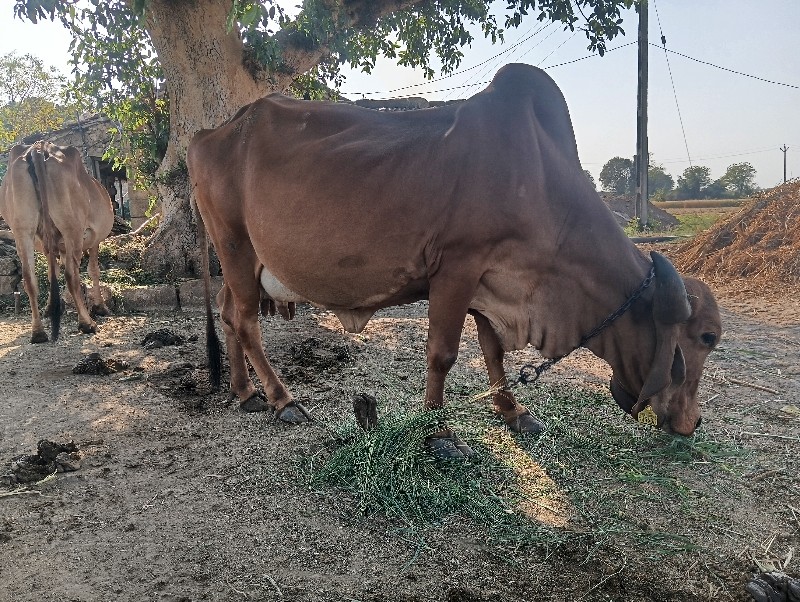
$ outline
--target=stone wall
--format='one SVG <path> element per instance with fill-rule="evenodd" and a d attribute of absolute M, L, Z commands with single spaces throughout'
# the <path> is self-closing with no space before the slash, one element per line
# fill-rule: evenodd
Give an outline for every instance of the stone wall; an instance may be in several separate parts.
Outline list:
<path fill-rule="evenodd" d="M 0 231 L 0 295 L 12 295 L 16 290 L 22 290 L 20 265 L 13 238 L 9 230 Z"/>

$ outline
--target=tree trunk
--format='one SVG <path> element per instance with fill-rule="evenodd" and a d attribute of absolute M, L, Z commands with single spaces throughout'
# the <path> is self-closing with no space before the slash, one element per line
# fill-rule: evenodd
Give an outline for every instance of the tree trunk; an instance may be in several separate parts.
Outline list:
<path fill-rule="evenodd" d="M 272 74 L 244 61 L 243 44 L 236 29 L 228 31 L 225 24 L 234 0 L 151 0 L 147 5 L 147 28 L 163 69 L 170 102 L 170 134 L 166 155 L 157 173 L 157 192 L 162 208 L 162 220 L 143 257 L 143 269 L 156 275 L 174 278 L 198 274 L 200 264 L 194 217 L 190 204 L 190 189 L 185 162 L 186 151 L 192 136 L 200 129 L 216 127 L 234 115 L 239 108 L 271 92 L 285 90 L 295 78 L 316 66 L 328 50 L 324 44 L 309 48 L 305 39 L 292 34 L 291 30 L 282 30 L 274 36 L 282 55 L 282 67 Z M 344 27 L 368 27 L 382 16 L 429 0 L 326 0 L 335 22 Z"/>
<path fill-rule="evenodd" d="M 274 90 L 265 78 L 257 82 L 243 64 L 243 46 L 235 29 L 228 33 L 225 23 L 232 2 L 215 0 L 154 0 L 148 4 L 148 30 L 164 71 L 170 103 L 170 134 L 166 155 L 158 171 L 158 195 L 162 205 L 162 222 L 150 241 L 144 256 L 144 268 L 151 273 L 172 278 L 197 274 L 200 266 L 194 218 L 189 202 L 190 188 L 185 165 L 186 149 L 191 138 L 199 129 L 216 127 L 229 118 L 243 105 Z"/>

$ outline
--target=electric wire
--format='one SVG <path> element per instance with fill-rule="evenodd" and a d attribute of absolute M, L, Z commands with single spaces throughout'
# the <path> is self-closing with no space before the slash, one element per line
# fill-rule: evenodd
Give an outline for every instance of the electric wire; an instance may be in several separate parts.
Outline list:
<path fill-rule="evenodd" d="M 387 90 L 370 92 L 354 91 L 341 93 L 346 95 L 355 96 L 359 95 L 363 96 L 372 95 L 387 95 L 440 81 L 457 74 L 452 74 L 448 76 L 427 82 L 420 83 Z M 487 80 L 474 84 L 468 84 L 455 86 L 433 90 L 426 90 L 424 93 L 433 94 L 466 88 L 480 84 L 485 85 L 490 82 Z M 542 67 L 543 70 L 546 70 L 571 64 L 592 58 L 598 57 L 599 53 L 594 53 L 582 57 L 556 64 Z M 605 54 L 636 44 L 636 41 L 632 41 L 613 48 L 606 49 Z M 386 99 L 398 98 L 393 96 L 384 98 Z"/>
<path fill-rule="evenodd" d="M 688 160 L 690 167 L 693 165 L 687 139 L 679 103 L 668 53 L 666 47 L 666 38 L 663 32 L 658 9 L 655 0 L 653 0 L 653 5 L 655 10 L 660 33 L 661 40 L 665 58 L 672 87 L 677 111 L 687 155 Z"/>
<path fill-rule="evenodd" d="M 563 46 L 568 42 L 576 35 L 577 31 L 573 31 L 571 35 L 560 43 L 558 46 L 547 55 L 538 62 L 536 66 L 538 67 L 546 60 L 555 53 Z"/>
<path fill-rule="evenodd" d="M 474 74 L 463 83 L 470 88 L 474 88 L 483 84 L 485 82 L 475 80 L 480 80 L 490 72 L 494 70 L 500 59 L 501 53 L 498 53 L 488 61 L 480 71 Z M 529 36 L 524 40 L 506 50 L 511 53 L 508 57 L 510 63 L 523 43 L 527 42 L 553 25 L 552 20 L 537 29 Z M 453 93 L 451 90 L 442 100 L 448 100 Z M 538 46 L 543 40 L 541 40 L 532 47 Z"/>
<path fill-rule="evenodd" d="M 429 85 L 463 74 L 478 68 L 513 50 L 515 48 L 524 43 L 536 35 L 542 28 L 528 35 L 535 27 L 531 25 L 517 40 L 514 44 L 492 56 L 474 65 L 428 81 L 388 90 L 369 92 L 350 92 L 346 94 L 367 96 L 377 94 L 387 94 Z"/>
<path fill-rule="evenodd" d="M 706 61 L 692 57 L 674 50 L 665 48 L 666 52 L 672 53 L 692 61 L 719 69 L 728 72 L 757 80 L 763 82 L 796 89 L 800 89 L 800 85 L 796 85 L 764 78 L 725 67 Z M 651 42 L 650 45 L 657 47 L 657 45 Z"/>

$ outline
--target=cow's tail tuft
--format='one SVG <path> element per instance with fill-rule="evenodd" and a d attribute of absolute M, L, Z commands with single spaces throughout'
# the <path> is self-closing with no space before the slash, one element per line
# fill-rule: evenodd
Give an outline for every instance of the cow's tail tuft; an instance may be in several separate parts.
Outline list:
<path fill-rule="evenodd" d="M 59 337 L 62 311 L 60 290 L 58 282 L 58 254 L 58 232 L 52 220 L 49 208 L 49 192 L 47 186 L 45 158 L 46 149 L 44 140 L 33 144 L 27 157 L 29 173 L 32 179 L 37 196 L 41 205 L 39 232 L 48 265 L 49 296 L 48 315 L 51 327 L 51 339 L 54 343 Z M 32 303 L 37 301 L 31 299 Z"/>
<path fill-rule="evenodd" d="M 60 327 L 62 312 L 62 305 L 59 285 L 58 280 L 58 268 L 57 257 L 53 255 L 48 255 L 49 283 L 49 296 L 50 302 L 48 307 L 51 330 L 51 337 L 53 342 L 57 341 L 60 331 Z"/>
<path fill-rule="evenodd" d="M 191 194 L 197 230 L 197 236 L 200 247 L 201 267 L 204 286 L 204 298 L 206 314 L 206 346 L 211 387 L 214 391 L 218 391 L 221 386 L 222 358 L 221 344 L 216 331 L 211 302 L 210 268 L 208 242 L 206 229 L 194 196 L 194 188 Z"/>

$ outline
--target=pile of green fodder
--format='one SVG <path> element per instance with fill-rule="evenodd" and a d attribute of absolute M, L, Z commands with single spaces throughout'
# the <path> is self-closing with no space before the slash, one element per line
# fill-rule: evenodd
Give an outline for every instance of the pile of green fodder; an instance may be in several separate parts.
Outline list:
<path fill-rule="evenodd" d="M 515 512 L 514 477 L 512 469 L 498 462 L 483 448 L 477 446 L 475 456 L 469 460 L 437 460 L 425 446 L 425 438 L 440 430 L 445 417 L 443 411 L 411 412 L 398 410 L 381 416 L 377 426 L 365 432 L 352 421 L 341 423 L 331 428 L 338 445 L 328 457 L 311 459 L 311 487 L 318 489 L 333 487 L 344 491 L 352 497 L 352 509 L 363 515 L 380 514 L 414 527 L 435 523 L 448 516 L 457 515 L 472 519 L 475 523 L 491 527 L 494 534 L 503 539 L 524 539 L 530 543 L 543 528 Z"/>

